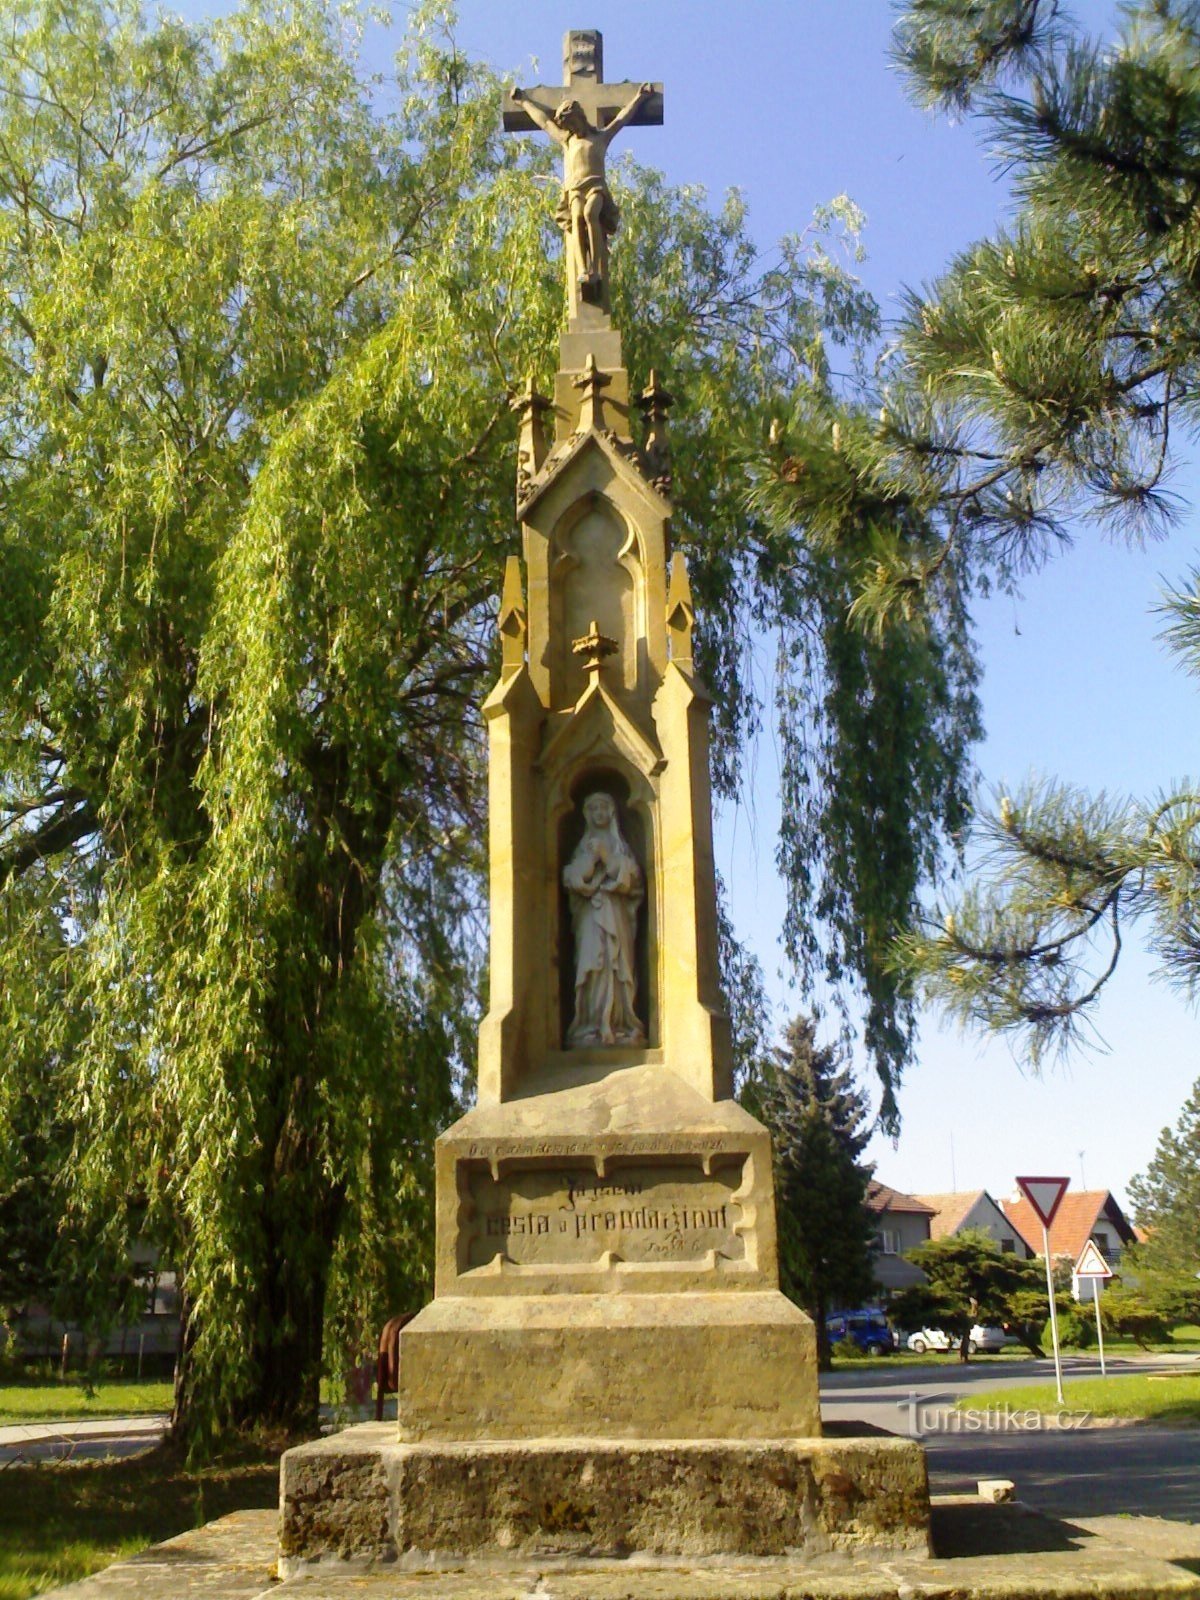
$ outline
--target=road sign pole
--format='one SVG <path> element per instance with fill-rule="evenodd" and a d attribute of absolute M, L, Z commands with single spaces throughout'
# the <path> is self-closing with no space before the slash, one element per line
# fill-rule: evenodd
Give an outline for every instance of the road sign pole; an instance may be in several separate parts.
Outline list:
<path fill-rule="evenodd" d="M 1099 1353 L 1101 1376 L 1106 1377 L 1105 1361 L 1100 1303 L 1100 1280 L 1097 1276 L 1092 1278 Z"/>
<path fill-rule="evenodd" d="M 1056 1378 L 1057 1401 L 1060 1408 L 1065 1406 L 1056 1308 L 1048 1227 L 1043 1223 L 1043 1234 L 1047 1284 L 1049 1302 Z"/>

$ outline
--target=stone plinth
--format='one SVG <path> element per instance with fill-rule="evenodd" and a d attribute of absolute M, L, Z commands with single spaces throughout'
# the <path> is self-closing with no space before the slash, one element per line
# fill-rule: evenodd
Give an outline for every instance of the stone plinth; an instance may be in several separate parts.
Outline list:
<path fill-rule="evenodd" d="M 516 1440 L 571 1438 L 758 1440 L 814 1436 L 821 1432 L 812 1321 L 779 1292 L 769 1139 L 764 1129 L 734 1101 L 712 1101 L 655 1061 L 625 1065 L 579 1059 L 554 1066 L 546 1084 L 534 1079 L 527 1094 L 503 1103 L 477 1106 L 439 1139 L 437 1153 L 437 1296 L 401 1334 L 399 1416 L 405 1441 Z"/>
<path fill-rule="evenodd" d="M 915 1442 L 898 1438 L 646 1441 L 577 1439 L 425 1444 L 397 1443 L 388 1424 L 365 1424 L 286 1453 L 282 1464 L 281 1575 L 288 1576 L 321 1559 L 436 1565 L 502 1553 L 506 1559 L 671 1557 L 675 1558 L 817 1556 L 833 1551 L 926 1556 L 929 1548 L 929 1503 L 924 1453 Z"/>
<path fill-rule="evenodd" d="M 812 1321 L 776 1291 L 757 1293 L 438 1298 L 401 1334 L 401 1433 L 406 1440 L 531 1440 L 563 1437 L 660 1440 L 685 1438 L 759 1440 L 820 1432 Z"/>

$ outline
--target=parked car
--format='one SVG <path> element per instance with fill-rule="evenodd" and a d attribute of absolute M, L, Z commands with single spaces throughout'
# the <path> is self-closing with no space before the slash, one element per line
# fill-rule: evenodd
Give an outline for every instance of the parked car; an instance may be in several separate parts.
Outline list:
<path fill-rule="evenodd" d="M 916 1353 L 923 1354 L 929 1351 L 944 1353 L 952 1348 L 952 1339 L 940 1328 L 925 1327 L 912 1333 L 907 1338 L 907 1348 Z"/>
<path fill-rule="evenodd" d="M 939 1328 L 925 1327 L 909 1335 L 906 1341 L 908 1348 L 918 1354 L 929 1352 L 946 1353 L 959 1350 L 960 1340 L 957 1335 L 951 1335 Z M 970 1331 L 968 1342 L 968 1353 L 998 1353 L 1017 1341 L 1007 1334 L 1002 1327 L 994 1325 L 974 1325 Z"/>
<path fill-rule="evenodd" d="M 892 1351 L 895 1343 L 894 1336 L 883 1312 L 871 1308 L 829 1315 L 824 1321 L 831 1346 L 850 1338 L 868 1356 L 881 1356 Z"/>
<path fill-rule="evenodd" d="M 999 1325 L 976 1325 L 971 1330 L 968 1345 L 969 1353 L 999 1353 L 1016 1341 L 1011 1339 Z"/>

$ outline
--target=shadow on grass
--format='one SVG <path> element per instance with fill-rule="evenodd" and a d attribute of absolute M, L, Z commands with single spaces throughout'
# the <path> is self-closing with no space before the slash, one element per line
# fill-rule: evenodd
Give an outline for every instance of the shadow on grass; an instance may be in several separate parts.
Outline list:
<path fill-rule="evenodd" d="M 119 1558 L 236 1510 L 272 1507 L 278 1497 L 278 1449 L 267 1445 L 240 1448 L 203 1467 L 188 1470 L 181 1451 L 166 1443 L 135 1456 L 96 1461 L 19 1463 L 0 1468 L 0 1600 L 22 1600 L 47 1588 L 79 1579 Z"/>

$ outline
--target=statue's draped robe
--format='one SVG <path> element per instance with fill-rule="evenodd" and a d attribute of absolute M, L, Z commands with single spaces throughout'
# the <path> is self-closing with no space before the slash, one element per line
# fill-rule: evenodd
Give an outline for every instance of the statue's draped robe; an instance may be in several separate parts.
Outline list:
<path fill-rule="evenodd" d="M 614 821 L 606 828 L 590 826 L 562 874 L 570 898 L 575 946 L 575 1012 L 567 1040 L 570 1046 L 634 1044 L 644 1041 L 644 1031 L 635 1011 L 636 987 L 635 947 L 638 909 L 643 897 L 642 872 Z M 604 869 L 597 888 L 597 866 Z"/>

